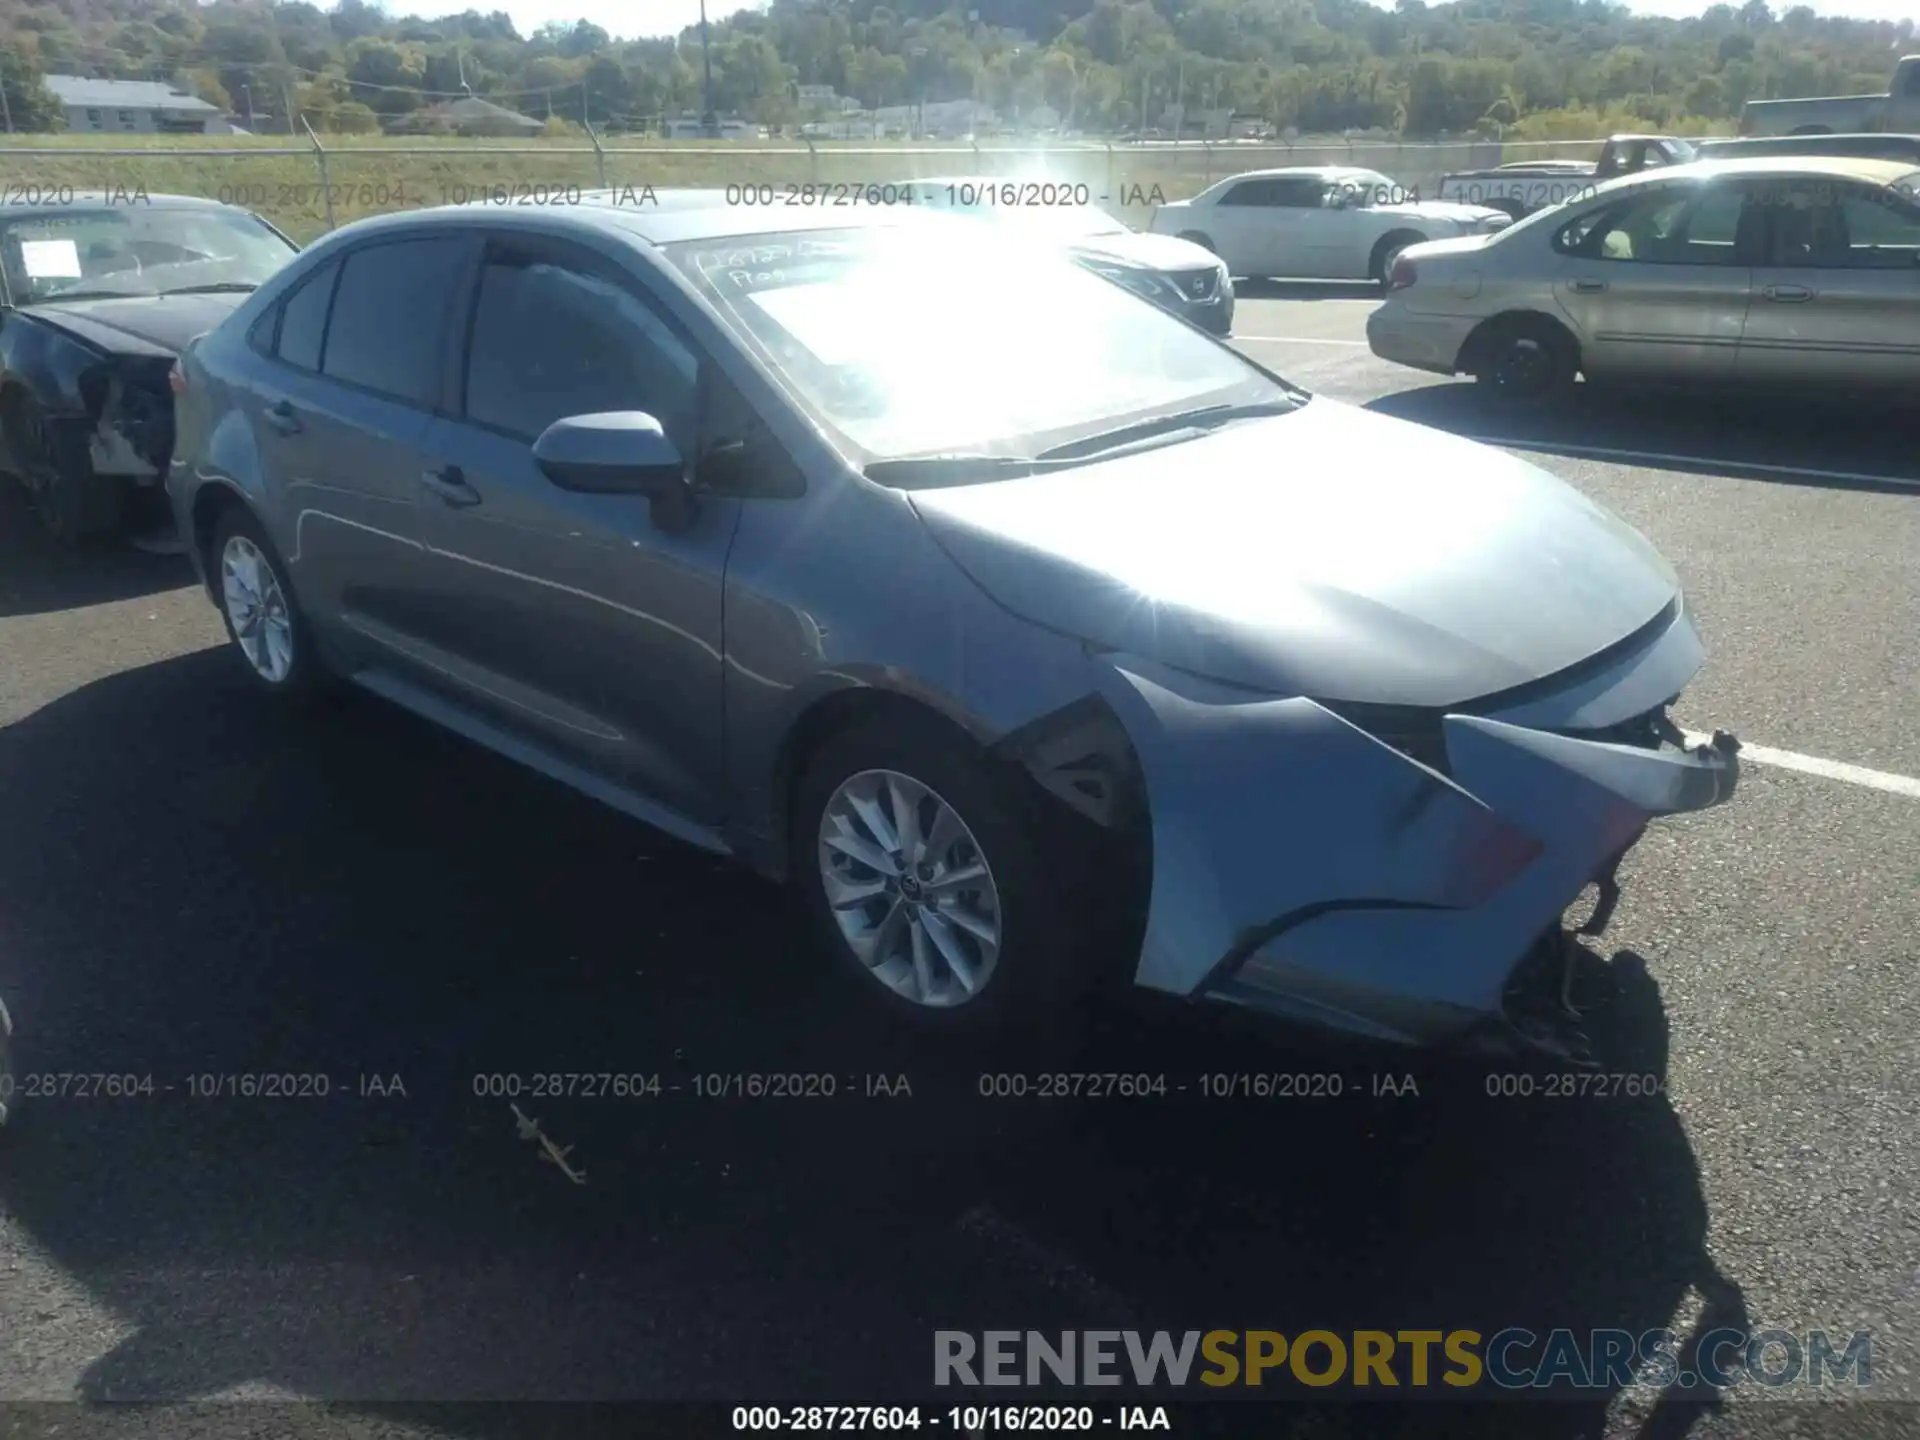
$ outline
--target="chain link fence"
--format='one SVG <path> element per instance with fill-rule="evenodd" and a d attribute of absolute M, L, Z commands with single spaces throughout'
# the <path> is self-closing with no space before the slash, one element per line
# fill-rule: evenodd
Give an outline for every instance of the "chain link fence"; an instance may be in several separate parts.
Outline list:
<path fill-rule="evenodd" d="M 1429 143 L 1303 138 L 1295 142 L 1057 143 L 1053 144 L 663 141 L 612 144 L 592 134 L 577 140 L 382 139 L 309 135 L 303 139 L 219 136 L 144 145 L 39 137 L 0 143 L 0 206 L 61 204 L 89 192 L 114 203 L 137 204 L 155 194 L 188 194 L 239 204 L 259 213 L 302 242 L 369 214 L 446 204 L 569 204 L 593 190 L 613 190 L 616 203 L 644 204 L 667 187 L 740 187 L 741 198 L 781 205 L 816 201 L 805 187 L 828 187 L 828 203 L 861 203 L 855 189 L 940 176 L 1020 177 L 1071 186 L 1075 198 L 1101 205 L 1130 223 L 1143 224 L 1158 204 L 1191 196 L 1215 181 L 1243 171 L 1290 166 L 1346 165 L 1378 171 L 1408 190 L 1430 198 L 1443 174 L 1535 159 L 1595 160 L 1603 141 L 1505 143 L 1481 140 Z"/>

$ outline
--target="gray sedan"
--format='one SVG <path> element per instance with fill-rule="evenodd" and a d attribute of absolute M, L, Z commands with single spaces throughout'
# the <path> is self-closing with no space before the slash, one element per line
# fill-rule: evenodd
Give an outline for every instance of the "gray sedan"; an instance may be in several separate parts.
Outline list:
<path fill-rule="evenodd" d="M 1175 996 L 1233 1002 L 1373 1036 L 1578 1054 L 1560 994 L 1564 909 L 1614 868 L 1653 817 L 1715 805 L 1733 791 L 1734 741 L 1691 742 L 1666 717 L 1703 655 L 1673 572 L 1640 535 L 1552 477 L 1509 455 L 1311 396 L 1054 252 L 924 210 L 796 213 L 775 233 L 743 233 L 750 211 L 586 205 L 564 211 L 447 209 L 365 220 L 317 243 L 182 358 L 172 500 L 240 664 L 262 691 L 291 699 L 343 678 L 703 848 L 799 886 L 821 941 L 876 1000 L 931 1023 L 973 1025 L 1045 1014 L 1109 973 Z"/>
<path fill-rule="evenodd" d="M 1385 302 L 1368 319 L 1368 342 L 1382 358 L 1442 374 L 1467 373 L 1501 397 L 1537 402 L 1565 392 L 1579 374 L 1591 381 L 1670 381 L 1759 389 L 1820 387 L 1909 394 L 1920 376 L 1920 172 L 1909 162 L 1841 157 L 1797 156 L 1668 167 L 1601 186 L 1584 200 L 1539 211 L 1502 233 L 1412 246 L 1398 257 Z"/>

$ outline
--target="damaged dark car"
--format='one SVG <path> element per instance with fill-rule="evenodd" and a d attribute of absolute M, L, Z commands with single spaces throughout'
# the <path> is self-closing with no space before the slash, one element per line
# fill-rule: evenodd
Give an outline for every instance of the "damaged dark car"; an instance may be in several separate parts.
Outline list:
<path fill-rule="evenodd" d="M 16 205 L 0 208 L 0 463 L 26 488 L 35 512 L 51 538 L 69 546 L 120 534 L 146 520 L 165 523 L 164 479 L 175 440 L 169 374 L 182 345 L 216 325 L 299 250 L 292 241 L 247 210 L 206 200 L 174 196 L 92 197 L 82 193 L 58 205 Z"/>
<path fill-rule="evenodd" d="M 178 522 L 252 684 L 288 698 L 342 678 L 682 838 L 798 887 L 823 945 L 876 1000 L 929 1025 L 1054 1015 L 1104 975 L 1192 1001 L 1226 1002 L 1393 1042 L 1585 1060 L 1561 981 L 1569 910 L 1596 884 L 1605 928 L 1617 864 L 1655 818 L 1713 807 L 1734 793 L 1737 743 L 1681 734 L 1668 710 L 1702 664 L 1703 648 L 1674 571 L 1641 534 L 1553 475 L 1504 451 L 1313 396 L 1060 255 L 906 206 L 851 223 L 838 211 L 794 212 L 765 234 L 737 206 L 650 211 L 586 204 L 558 213 L 443 209 L 366 221 L 327 237 L 182 358 L 181 457 L 168 478 Z"/>

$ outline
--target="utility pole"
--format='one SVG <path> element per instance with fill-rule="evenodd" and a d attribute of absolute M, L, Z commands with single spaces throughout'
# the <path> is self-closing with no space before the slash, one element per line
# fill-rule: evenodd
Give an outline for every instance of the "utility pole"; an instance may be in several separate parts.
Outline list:
<path fill-rule="evenodd" d="M 708 138 L 717 138 L 719 133 L 717 117 L 713 107 L 711 65 L 708 24 L 705 0 L 701 0 L 700 10 L 701 39 L 703 55 L 703 104 L 702 127 Z"/>
<path fill-rule="evenodd" d="M 291 88 L 283 82 L 282 86 L 283 102 L 286 108 L 287 132 L 290 136 L 295 134 L 295 109 L 293 101 Z"/>
<path fill-rule="evenodd" d="M 10 102 L 7 96 L 5 78 L 0 74 L 0 113 L 4 113 L 4 117 L 6 133 L 10 135 L 14 133 L 14 129 L 10 109 Z"/>
<path fill-rule="evenodd" d="M 250 84 L 243 83 L 243 95 L 245 100 L 247 117 L 247 127 L 250 133 L 256 132 L 255 114 Z"/>

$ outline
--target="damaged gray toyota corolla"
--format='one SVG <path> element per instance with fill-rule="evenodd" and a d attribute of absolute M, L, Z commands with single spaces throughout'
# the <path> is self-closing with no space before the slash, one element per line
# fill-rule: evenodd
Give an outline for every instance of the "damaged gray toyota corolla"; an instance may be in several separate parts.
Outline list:
<path fill-rule="evenodd" d="M 742 234 L 742 211 L 684 196 L 655 210 L 589 202 L 561 213 L 434 211 L 364 222 L 324 240 L 185 356 L 172 501 L 251 677 L 282 694 L 338 674 L 686 839 L 799 885 L 825 942 L 903 1013 L 961 1025 L 1043 1010 L 1115 966 L 1152 991 L 1242 1004 L 1382 1039 L 1575 1054 L 1553 972 L 1568 907 L 1597 882 L 1596 932 L 1612 912 L 1614 868 L 1653 818 L 1725 800 L 1738 774 L 1730 735 L 1690 746 L 1667 716 L 1703 655 L 1673 572 L 1639 534 L 1545 472 L 1498 451 L 1306 395 L 1212 339 L 1061 258 L 925 213 L 798 212 L 779 234 Z"/>

